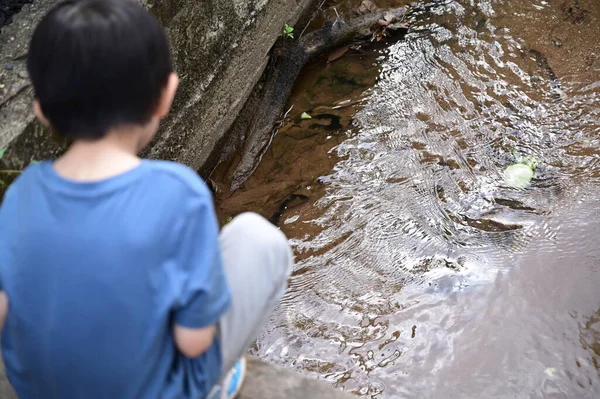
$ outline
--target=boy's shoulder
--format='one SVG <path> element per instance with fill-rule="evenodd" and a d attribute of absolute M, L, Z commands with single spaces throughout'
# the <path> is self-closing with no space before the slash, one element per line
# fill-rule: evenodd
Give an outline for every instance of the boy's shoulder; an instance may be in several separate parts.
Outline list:
<path fill-rule="evenodd" d="M 161 193 L 166 197 L 184 200 L 194 198 L 204 201 L 212 198 L 212 193 L 206 184 L 194 170 L 182 164 L 166 161 L 144 160 L 140 169 L 99 183 L 103 185 L 93 192 L 108 191 L 113 191 L 126 184 L 142 183 L 150 192 Z M 83 195 L 88 195 L 90 186 L 83 185 L 79 186 L 60 178 L 51 171 L 51 161 L 28 166 L 8 189 L 5 198 L 6 199 L 19 192 L 27 194 L 32 190 L 36 190 L 40 183 L 51 186 L 58 190 Z"/>
<path fill-rule="evenodd" d="M 212 196 L 211 192 L 206 184 L 194 170 L 182 164 L 169 161 L 155 161 L 146 160 L 144 161 L 151 170 L 153 177 L 156 178 L 160 176 L 171 183 L 177 185 L 186 190 L 190 191 L 194 194 L 204 196 Z"/>

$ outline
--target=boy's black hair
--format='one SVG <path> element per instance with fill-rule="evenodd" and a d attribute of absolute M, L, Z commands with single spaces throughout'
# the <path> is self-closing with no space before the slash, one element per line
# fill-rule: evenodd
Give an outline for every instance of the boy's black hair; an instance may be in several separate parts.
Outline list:
<path fill-rule="evenodd" d="M 67 0 L 50 11 L 43 19 L 35 30 L 28 53 L 27 66 L 36 96 L 46 117 L 57 132 L 63 136 L 74 139 L 96 140 L 103 137 L 110 129 L 123 124 L 144 124 L 149 121 L 173 69 L 171 56 L 165 33 L 158 21 L 144 8 L 132 0 Z"/>

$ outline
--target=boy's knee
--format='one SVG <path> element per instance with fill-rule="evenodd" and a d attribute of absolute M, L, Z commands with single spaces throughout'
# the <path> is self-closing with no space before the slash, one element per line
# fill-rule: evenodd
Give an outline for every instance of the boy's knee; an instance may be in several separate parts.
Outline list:
<path fill-rule="evenodd" d="M 235 217 L 231 221 L 227 226 L 232 226 L 238 228 L 250 229 L 254 228 L 255 229 L 268 230 L 271 228 L 275 228 L 270 222 L 263 217 L 256 213 L 249 212 L 245 212 Z"/>
<path fill-rule="evenodd" d="M 270 245 L 287 246 L 289 245 L 286 237 L 280 230 L 263 217 L 255 213 L 246 212 L 236 217 L 228 224 L 224 227 L 223 232 L 225 234 L 231 234 L 244 237 L 244 238 L 253 242 L 260 242 Z"/>
<path fill-rule="evenodd" d="M 242 240 L 247 243 L 251 243 L 252 247 L 258 252 L 263 251 L 278 264 L 284 264 L 288 273 L 291 273 L 291 269 L 293 262 L 293 254 L 287 238 L 280 230 L 263 217 L 255 213 L 248 213 L 241 214 L 235 218 L 223 228 L 223 238 L 226 240 L 238 241 Z"/>

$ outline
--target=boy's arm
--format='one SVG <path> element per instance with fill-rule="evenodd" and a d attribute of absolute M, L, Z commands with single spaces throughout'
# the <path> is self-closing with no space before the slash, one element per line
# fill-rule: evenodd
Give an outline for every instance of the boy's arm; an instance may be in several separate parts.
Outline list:
<path fill-rule="evenodd" d="M 8 298 L 5 292 L 4 291 L 0 291 L 0 334 L 2 331 L 6 320 L 8 309 Z"/>
<path fill-rule="evenodd" d="M 197 329 L 188 328 L 176 325 L 173 328 L 173 333 L 175 342 L 178 349 L 182 354 L 189 358 L 194 358 L 199 356 L 205 352 L 212 344 L 214 339 L 216 329 L 215 325 L 209 327 Z"/>
<path fill-rule="evenodd" d="M 177 348 L 185 357 L 194 358 L 200 356 L 214 343 L 217 322 L 229 308 L 231 300 L 228 286 L 223 268 L 219 240 L 219 229 L 210 195 L 205 195 L 189 199 L 183 230 L 180 236 L 180 249 L 178 255 L 178 269 L 179 276 L 174 277 L 182 282 L 174 311 L 173 337 Z"/>

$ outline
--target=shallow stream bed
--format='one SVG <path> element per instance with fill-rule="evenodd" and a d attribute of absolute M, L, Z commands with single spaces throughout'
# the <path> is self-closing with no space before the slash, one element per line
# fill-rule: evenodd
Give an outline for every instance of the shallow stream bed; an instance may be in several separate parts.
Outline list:
<path fill-rule="evenodd" d="M 213 177 L 220 189 L 218 208 L 222 220 L 246 210 L 261 212 L 290 236 L 299 260 L 287 295 L 253 350 L 256 355 L 321 379 L 367 398 L 600 398 L 600 54 L 600 2 L 593 0 L 460 0 L 417 3 L 410 17 L 410 32 L 399 42 L 344 49 L 314 62 L 303 71 L 290 100 L 288 116 L 253 177 L 233 195 L 227 189 L 228 164 L 221 165 Z M 531 185 L 521 190 L 507 185 L 503 170 L 525 158 L 538 162 Z M 328 17 L 353 8 L 358 1 L 324 5 Z M 407 2 L 387 1 L 380 6 L 397 6 Z M 304 111 L 313 119 L 299 118 Z"/>

